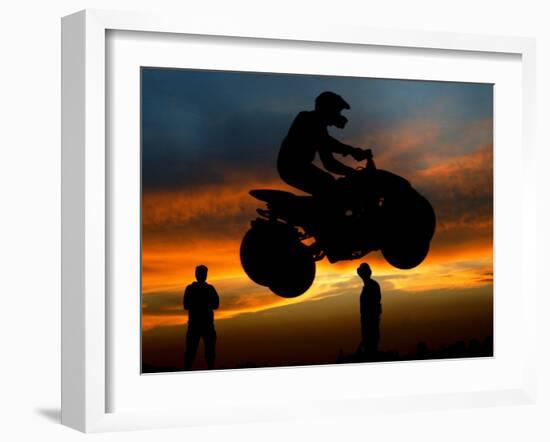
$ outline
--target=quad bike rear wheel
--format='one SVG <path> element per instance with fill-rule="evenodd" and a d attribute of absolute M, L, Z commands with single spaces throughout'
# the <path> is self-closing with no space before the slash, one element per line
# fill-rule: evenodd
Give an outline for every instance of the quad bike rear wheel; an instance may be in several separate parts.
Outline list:
<path fill-rule="evenodd" d="M 268 287 L 276 294 L 282 297 L 291 298 L 303 294 L 311 285 L 315 277 L 315 261 L 309 249 L 300 241 L 298 231 L 287 224 L 281 222 L 258 219 L 253 224 L 251 228 L 245 235 L 242 241 L 240 251 L 241 264 L 247 275 L 257 284 Z"/>

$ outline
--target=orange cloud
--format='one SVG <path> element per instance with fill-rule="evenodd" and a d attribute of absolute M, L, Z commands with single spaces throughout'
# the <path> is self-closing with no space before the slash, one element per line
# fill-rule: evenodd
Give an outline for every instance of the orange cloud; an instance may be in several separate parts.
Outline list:
<path fill-rule="evenodd" d="M 429 255 L 421 265 L 414 269 L 403 271 L 391 267 L 378 252 L 370 254 L 361 260 L 330 264 L 325 260 L 317 263 L 317 277 L 311 289 L 300 297 L 290 300 L 277 297 L 267 289 L 256 285 L 247 278 L 240 265 L 239 252 L 241 239 L 262 203 L 253 199 L 248 193 L 251 188 L 275 188 L 291 190 L 280 181 L 264 181 L 247 177 L 229 177 L 225 185 L 205 186 L 190 191 L 150 192 L 143 195 L 142 287 L 143 301 L 143 330 L 184 324 L 187 319 L 180 306 L 184 287 L 194 279 L 194 267 L 201 262 L 210 268 L 209 279 L 224 297 L 217 319 L 224 319 L 275 308 L 294 303 L 313 302 L 331 296 L 339 296 L 360 291 L 360 282 L 354 273 L 360 261 L 370 262 L 376 278 L 380 280 L 385 290 L 396 290 L 413 293 L 427 290 L 478 287 L 492 283 L 493 236 L 492 219 L 492 145 L 483 145 L 469 153 L 441 160 L 436 151 L 424 155 L 425 165 L 405 176 L 417 188 L 427 195 L 434 206 L 439 221 Z M 409 127 L 401 132 L 387 135 L 403 153 L 439 136 L 437 126 L 428 124 L 422 127 Z M 377 165 L 381 166 L 390 160 L 389 154 L 377 156 Z"/>
<path fill-rule="evenodd" d="M 258 286 L 248 279 L 242 270 L 237 257 L 232 252 L 225 256 L 213 250 L 206 254 L 209 243 L 205 243 L 201 251 L 205 256 L 215 256 L 218 262 L 210 265 L 211 271 L 209 281 L 214 284 L 222 298 L 222 305 L 216 316 L 220 320 L 248 313 L 253 313 L 294 303 L 313 302 L 331 296 L 339 296 L 360 291 L 360 282 L 355 273 L 360 261 L 346 261 L 330 265 L 326 260 L 317 263 L 317 277 L 312 287 L 303 295 L 294 299 L 284 299 L 272 294 L 267 288 Z M 480 244 L 476 247 L 466 247 L 461 250 L 435 251 L 417 268 L 405 271 L 398 270 L 388 265 L 378 252 L 360 260 L 369 262 L 373 269 L 374 277 L 380 281 L 384 290 L 399 290 L 413 293 L 426 290 L 477 287 L 490 283 L 492 278 L 492 247 L 488 244 Z M 144 302 L 143 325 L 144 330 L 165 326 L 182 325 L 186 322 L 186 317 L 180 305 L 184 287 L 194 279 L 193 272 L 197 251 L 190 251 L 188 255 L 169 250 L 159 251 L 169 265 L 152 273 L 154 278 L 144 277 L 143 304 Z M 162 293 L 168 294 L 170 300 L 167 307 L 157 310 L 149 308 Z M 227 249 L 238 248 L 238 243 L 231 245 L 227 244 Z M 182 255 L 189 264 L 182 264 Z M 186 271 L 173 271 L 181 268 Z"/>
<path fill-rule="evenodd" d="M 254 214 L 255 209 L 260 203 L 248 194 L 250 190 L 256 188 L 265 188 L 287 190 L 292 190 L 283 181 L 264 181 L 260 180 L 252 181 L 240 179 L 233 180 L 228 179 L 227 183 L 220 185 L 204 186 L 193 190 L 149 192 L 143 194 L 142 221 L 144 228 L 164 227 L 173 224 L 181 225 L 198 219 L 205 218 L 225 219 L 239 214 L 246 210 Z"/>

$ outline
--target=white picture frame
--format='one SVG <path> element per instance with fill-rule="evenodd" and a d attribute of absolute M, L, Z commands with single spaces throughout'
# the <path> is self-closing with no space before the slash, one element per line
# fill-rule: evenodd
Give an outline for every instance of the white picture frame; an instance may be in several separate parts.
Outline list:
<path fill-rule="evenodd" d="M 263 23 L 230 23 L 110 11 L 86 10 L 63 18 L 62 25 L 62 341 L 62 423 L 84 432 L 208 424 L 210 417 L 199 408 L 192 414 L 185 410 L 169 413 L 165 411 L 108 412 L 108 393 L 112 386 L 107 375 L 111 357 L 107 340 L 110 310 L 107 300 L 108 274 L 107 244 L 110 239 L 106 223 L 110 204 L 107 170 L 107 133 L 106 34 L 110 31 L 137 31 L 170 34 L 268 39 L 298 42 L 338 43 L 344 45 L 372 45 L 381 47 L 420 48 L 448 51 L 471 51 L 481 56 L 485 53 L 514 54 L 521 57 L 522 87 L 522 160 L 521 176 L 522 182 L 521 249 L 521 297 L 524 314 L 521 325 L 526 336 L 534 336 L 536 311 L 535 256 L 536 190 L 534 168 L 535 43 L 534 39 L 409 31 L 392 31 L 311 24 L 306 27 Z M 522 362 L 525 369 L 521 384 L 501 389 L 478 390 L 461 393 L 442 392 L 427 395 L 351 398 L 330 396 L 310 400 L 309 408 L 264 408 L 245 399 L 231 403 L 238 414 L 220 414 L 215 421 L 236 422 L 271 419 L 368 413 L 373 410 L 394 411 L 411 409 L 444 408 L 524 403 L 533 403 L 536 393 L 534 349 L 528 349 Z"/>

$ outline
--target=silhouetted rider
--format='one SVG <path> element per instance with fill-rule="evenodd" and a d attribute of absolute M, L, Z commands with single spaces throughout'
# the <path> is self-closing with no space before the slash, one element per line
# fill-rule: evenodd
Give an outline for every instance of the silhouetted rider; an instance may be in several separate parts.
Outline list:
<path fill-rule="evenodd" d="M 195 271 L 196 281 L 186 287 L 183 299 L 183 303 L 184 309 L 188 311 L 188 326 L 184 359 L 184 366 L 186 370 L 190 370 L 198 348 L 199 340 L 203 337 L 207 365 L 210 370 L 214 367 L 215 356 L 216 334 L 214 326 L 214 310 L 219 308 L 219 297 L 214 287 L 206 282 L 208 269 L 205 265 L 198 265 Z"/>
<path fill-rule="evenodd" d="M 329 193 L 334 191 L 335 178 L 312 163 L 317 152 L 321 161 L 326 170 L 338 175 L 347 175 L 356 171 L 352 168 L 347 166 L 334 158 L 333 153 L 345 155 L 351 154 L 356 160 L 365 159 L 367 151 L 344 144 L 330 136 L 327 130 L 328 126 L 334 126 L 341 129 L 345 127 L 347 120 L 340 112 L 344 109 L 350 109 L 349 105 L 341 96 L 329 91 L 320 94 L 315 101 L 315 111 L 302 111 L 297 115 L 281 145 L 277 165 L 280 176 L 288 184 L 310 194 Z"/>

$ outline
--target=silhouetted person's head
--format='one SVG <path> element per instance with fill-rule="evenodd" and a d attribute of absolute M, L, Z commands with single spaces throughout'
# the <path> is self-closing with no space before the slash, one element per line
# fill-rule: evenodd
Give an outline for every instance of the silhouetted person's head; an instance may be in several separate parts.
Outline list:
<path fill-rule="evenodd" d="M 315 110 L 321 117 L 324 123 L 329 126 L 334 126 L 338 128 L 344 128 L 348 120 L 340 113 L 344 109 L 350 109 L 350 105 L 340 96 L 330 91 L 327 91 L 320 94 L 315 101 Z"/>
<path fill-rule="evenodd" d="M 357 272 L 357 273 L 364 281 L 369 280 L 372 274 L 372 271 L 370 267 L 367 263 L 363 263 L 358 267 Z"/>
<path fill-rule="evenodd" d="M 205 282 L 207 278 L 208 268 L 204 265 L 198 265 L 195 270 L 195 275 L 198 282 Z"/>

